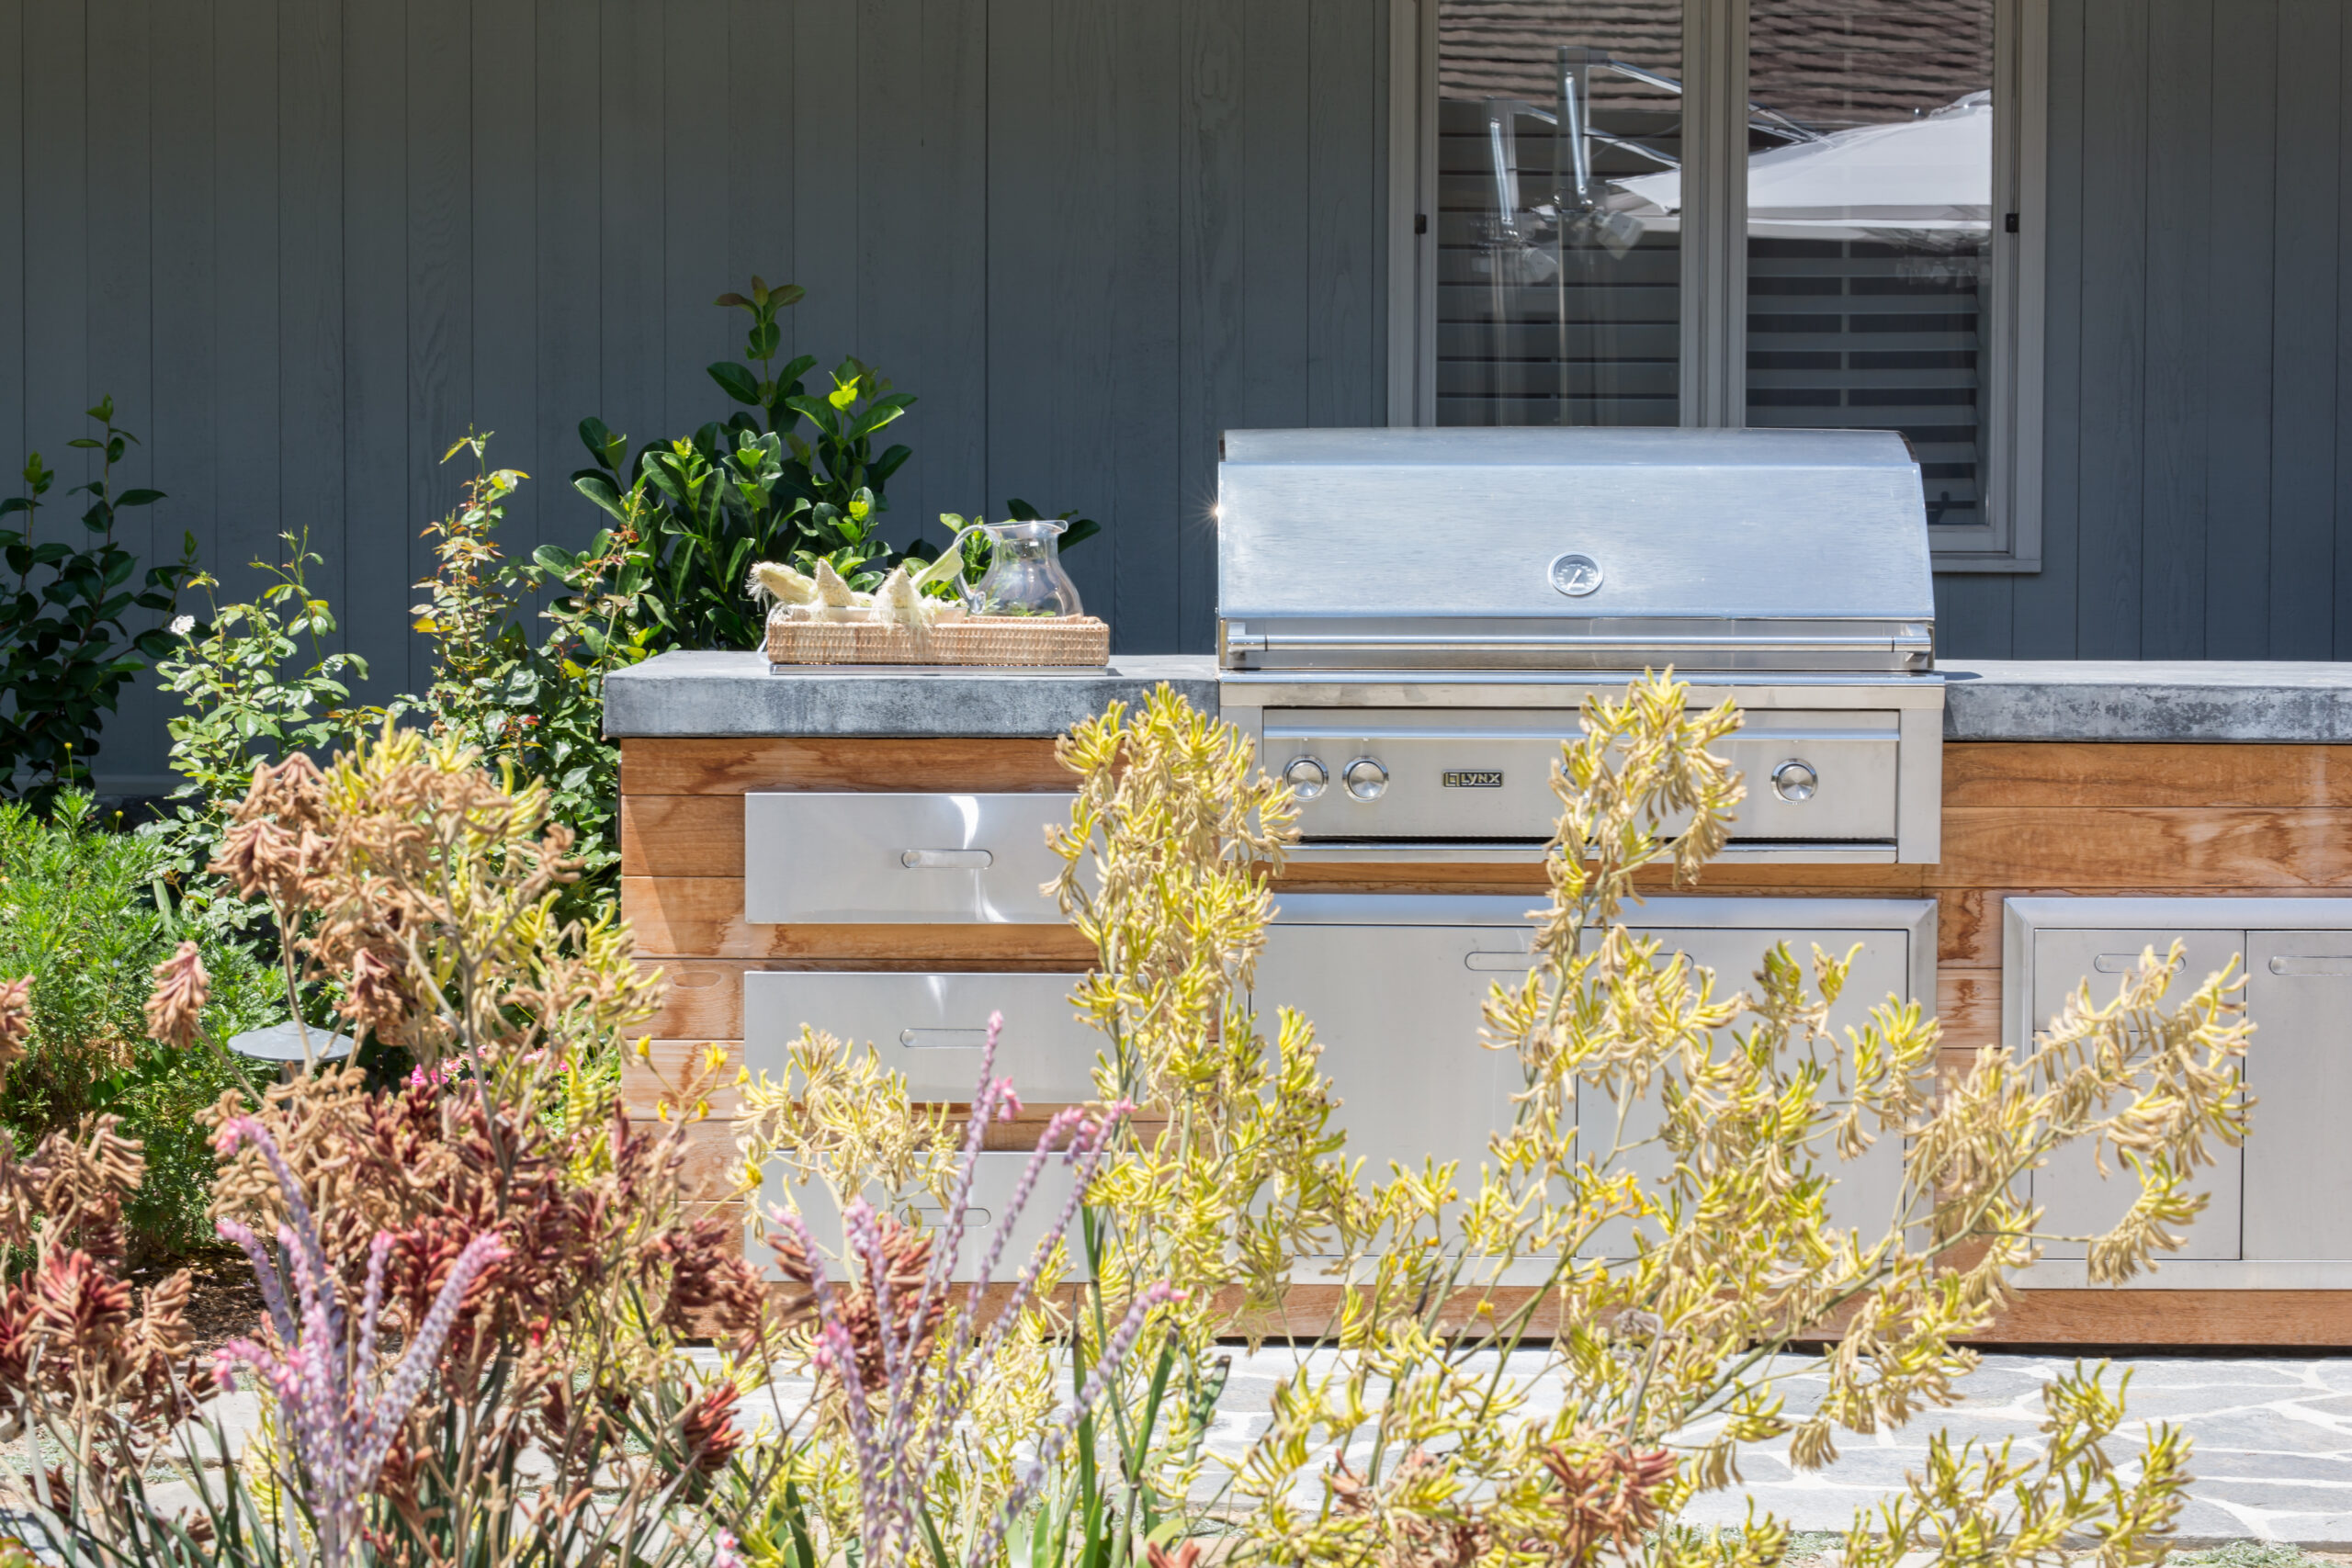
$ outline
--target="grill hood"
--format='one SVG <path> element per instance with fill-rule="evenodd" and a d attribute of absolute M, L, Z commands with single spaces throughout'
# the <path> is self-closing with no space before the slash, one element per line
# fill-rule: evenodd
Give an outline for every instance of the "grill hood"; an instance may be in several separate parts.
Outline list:
<path fill-rule="evenodd" d="M 1220 655 L 1228 670 L 1640 670 L 1924 671 L 1932 666 L 1933 598 L 1920 472 L 1901 438 L 1892 432 L 1493 428 L 1227 432 L 1219 478 Z"/>

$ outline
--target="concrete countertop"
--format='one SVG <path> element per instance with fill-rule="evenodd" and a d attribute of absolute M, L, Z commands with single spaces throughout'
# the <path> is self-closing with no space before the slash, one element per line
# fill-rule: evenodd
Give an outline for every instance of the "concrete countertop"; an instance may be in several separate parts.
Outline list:
<path fill-rule="evenodd" d="M 1115 656 L 1107 668 L 1067 671 L 1007 668 L 861 670 L 807 667 L 771 670 L 762 652 L 674 651 L 605 677 L 605 734 L 614 737 L 1031 737 L 1057 735 L 1098 714 L 1114 698 L 1137 705 L 1157 683 L 1168 682 L 1193 704 L 1215 711 L 1216 664 L 1210 656 Z"/>
<path fill-rule="evenodd" d="M 1216 664 L 1208 655 L 1123 656 L 1102 670 L 845 670 L 814 667 L 772 671 L 757 652 L 672 652 L 607 678 L 605 728 L 614 737 L 894 736 L 1050 736 L 1098 713 L 1114 698 L 1137 703 L 1152 686 L 1166 681 L 1197 705 L 1214 711 L 1217 698 Z M 1939 665 L 1946 686 L 1946 739 L 1961 740 L 2052 741 L 2352 742 L 2352 663 L 1951 660 Z"/>
<path fill-rule="evenodd" d="M 2023 661 L 1951 660 L 1938 663 L 1946 682 L 1946 738 L 1958 740 L 2052 741 L 2352 742 L 2352 663 L 2261 661 Z"/>

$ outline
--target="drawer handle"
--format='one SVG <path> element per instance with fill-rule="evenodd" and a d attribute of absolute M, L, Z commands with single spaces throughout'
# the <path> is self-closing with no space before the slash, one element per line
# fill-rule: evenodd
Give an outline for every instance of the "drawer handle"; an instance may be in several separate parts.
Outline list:
<path fill-rule="evenodd" d="M 984 1028 L 906 1028 L 899 1031 L 899 1041 L 903 1047 L 921 1049 L 938 1048 L 980 1048 L 986 1044 L 988 1031 Z"/>
<path fill-rule="evenodd" d="M 2142 954 L 2136 953 L 2108 953 L 2096 956 L 2093 963 L 2094 972 L 2104 975 L 2124 975 L 2137 973 Z"/>
<path fill-rule="evenodd" d="M 899 858 L 902 866 L 909 869 L 947 869 L 974 870 L 988 869 L 992 863 L 992 852 L 983 849 L 941 849 L 913 850 L 902 851 Z"/>
<path fill-rule="evenodd" d="M 2303 957 L 2274 956 L 2268 960 L 2267 967 L 2273 975 L 2282 976 L 2352 976 L 2352 956 L 2309 956 Z"/>
<path fill-rule="evenodd" d="M 1498 972 L 1523 974 L 1532 967 L 1535 962 L 1534 956 L 1528 953 L 1472 952 L 1464 957 L 1465 968 L 1476 972 Z"/>

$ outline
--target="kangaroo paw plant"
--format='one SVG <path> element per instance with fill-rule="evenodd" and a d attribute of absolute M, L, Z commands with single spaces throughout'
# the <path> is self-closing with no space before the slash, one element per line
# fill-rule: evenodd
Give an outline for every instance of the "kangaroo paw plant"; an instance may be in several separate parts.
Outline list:
<path fill-rule="evenodd" d="M 1025 1107 L 995 1071 L 1001 1023 L 992 1021 L 968 1107 L 919 1106 L 872 1051 L 805 1027 L 775 1078 L 740 1079 L 740 1186 L 773 1267 L 747 1262 L 742 1216 L 692 1163 L 720 1054 L 697 1051 L 646 1122 L 622 1112 L 608 1069 L 660 998 L 618 920 L 566 918 L 577 859 L 545 786 L 490 776 L 458 740 L 388 731 L 322 768 L 299 757 L 260 770 L 220 835 L 216 873 L 269 911 L 288 987 L 415 1063 L 401 1082 L 325 1066 L 213 1107 L 219 1232 L 246 1250 L 267 1305 L 252 1333 L 208 1359 L 188 1351 L 184 1275 L 136 1295 L 124 1279 L 120 1216 L 142 1160 L 106 1117 L 0 1156 L 0 1438 L 25 1445 L 0 1489 L 72 1562 L 772 1568 L 1198 1568 L 1202 1564 L 1771 1566 L 1790 1532 L 1754 1509 L 1736 1532 L 1690 1522 L 1762 1444 L 1801 1470 L 1953 1402 L 2016 1278 L 2053 1237 L 2027 1194 L 2033 1171 L 2063 1156 L 2115 1168 L 2131 1201 L 2085 1248 L 2094 1280 L 2121 1282 L 2178 1248 L 2204 1202 L 2199 1176 L 2245 1134 L 2244 1025 L 2230 971 L 2172 995 L 2180 956 L 2148 953 L 2110 1000 L 2082 989 L 2040 1035 L 1938 1070 L 1939 1035 L 1917 1001 L 1849 996 L 1849 955 L 1770 948 L 1746 978 L 1711 974 L 1630 923 L 1643 895 L 1702 876 L 1741 801 L 1741 781 L 1712 750 L 1740 721 L 1663 676 L 1590 705 L 1554 777 L 1561 807 L 1526 978 L 1498 986 L 1455 1039 L 1420 1042 L 1434 1070 L 1506 1063 L 1517 1091 L 1479 1162 L 1374 1171 L 1351 1159 L 1313 1028 L 1274 997 L 1270 1035 L 1252 1005 L 1294 811 L 1239 735 L 1163 691 L 1077 728 L 1060 750 L 1079 781 L 1055 891 L 1098 955 L 1070 1001 L 1103 1035 L 1091 1104 Z M 1854 1520 L 1849 1564 L 2154 1562 L 2183 1496 L 2188 1442 L 2161 1427 L 2123 1443 L 2123 1382 L 2082 1367 L 2050 1382 L 2033 1450 L 1933 1439 L 1905 1491 Z M 1235 1337 L 1307 1343 L 1245 1442 L 1212 1445 Z M 202 953 L 192 943 L 157 968 L 147 1032 L 168 1051 L 218 1053 Z M 228 1377 L 264 1390 L 266 1420 L 239 1453 L 206 1403 Z M 28 1035 L 28 987 L 0 985 L 0 1066 Z"/>

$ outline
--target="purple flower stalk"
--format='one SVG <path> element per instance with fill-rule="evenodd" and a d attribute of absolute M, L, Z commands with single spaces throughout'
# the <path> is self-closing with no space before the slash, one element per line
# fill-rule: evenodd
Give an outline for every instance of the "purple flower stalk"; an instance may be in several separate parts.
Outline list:
<path fill-rule="evenodd" d="M 910 1312 L 894 1312 L 882 1234 L 872 1208 L 860 1199 L 844 1204 L 842 1267 L 874 1301 L 885 1386 L 868 1391 L 858 1372 L 857 1350 L 842 1302 L 825 1276 L 814 1241 L 798 1213 L 775 1208 L 770 1217 L 797 1240 L 809 1262 L 818 1323 L 811 1357 L 818 1372 L 840 1382 L 860 1479 L 862 1561 L 866 1568 L 899 1568 L 930 1556 L 917 1524 L 944 1447 L 1035 1291 L 1057 1246 L 1069 1235 L 1118 1126 L 1134 1108 L 1122 1100 L 1098 1115 L 1072 1107 L 1049 1122 L 1001 1214 L 970 1290 L 948 1315 L 943 1333 L 951 1354 L 929 1399 L 933 1356 L 923 1330 L 934 1303 L 948 1292 L 958 1262 L 977 1165 L 988 1122 L 1015 1114 L 1021 1105 L 1010 1081 L 990 1076 L 1002 1027 L 1001 1013 L 991 1016 L 963 1148 L 964 1161 L 949 1190 L 945 1220 Z M 1071 1404 L 1057 1414 L 1042 1435 L 1035 1458 L 967 1561 L 989 1564 L 1005 1533 L 1088 1413 L 1104 1397 L 1152 1312 L 1182 1293 L 1157 1283 L 1134 1301 Z M 1057 1156 L 1080 1170 L 1070 1196 L 1033 1251 L 1006 1302 L 973 1342 L 985 1294 L 1047 1162 Z"/>
<path fill-rule="evenodd" d="M 322 1568 L 342 1568 L 353 1560 L 364 1525 L 364 1502 L 413 1406 L 421 1395 L 471 1281 L 508 1250 L 493 1232 L 479 1235 L 465 1247 L 390 1378 L 378 1382 L 375 1365 L 385 1269 L 394 1238 L 379 1232 L 370 1247 L 366 1289 L 356 1337 L 349 1334 L 314 1218 L 267 1130 L 251 1117 L 232 1119 L 218 1140 L 224 1154 L 246 1141 L 257 1147 L 279 1181 L 292 1223 L 279 1226 L 277 1239 L 294 1278 L 291 1302 L 277 1266 L 253 1230 L 231 1219 L 218 1222 L 217 1232 L 246 1252 L 277 1333 L 269 1345 L 251 1337 L 232 1341 L 216 1353 L 216 1371 L 224 1386 L 233 1386 L 241 1368 L 272 1393 L 293 1453 L 287 1479 L 309 1505 Z"/>

